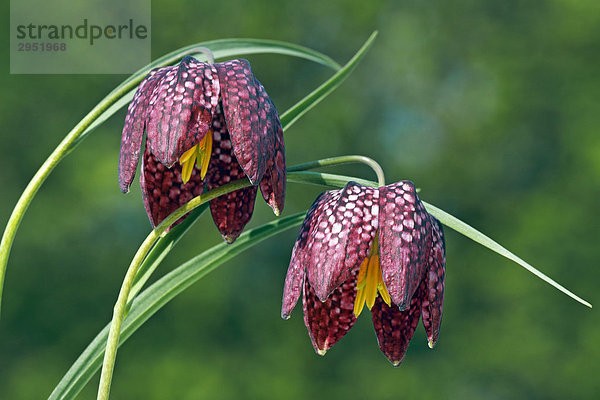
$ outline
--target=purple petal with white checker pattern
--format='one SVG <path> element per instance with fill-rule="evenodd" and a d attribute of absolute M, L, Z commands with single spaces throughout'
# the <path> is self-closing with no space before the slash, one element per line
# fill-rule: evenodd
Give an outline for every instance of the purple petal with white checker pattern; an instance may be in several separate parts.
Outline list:
<path fill-rule="evenodd" d="M 383 278 L 393 303 L 403 310 L 407 307 L 425 272 L 428 254 L 427 249 L 430 240 L 431 220 L 417 194 L 413 183 L 409 181 L 401 181 L 397 183 L 379 188 L 379 238 L 380 260 Z"/>
<path fill-rule="evenodd" d="M 198 143 L 205 135 L 210 127 L 214 112 L 218 104 L 220 88 L 216 69 L 211 65 L 199 61 L 190 56 L 185 56 L 177 67 L 163 67 L 166 72 L 152 92 L 148 109 L 149 115 L 147 126 L 147 142 L 151 152 L 160 162 L 168 167 L 172 167 L 183 153 Z"/>
<path fill-rule="evenodd" d="M 422 319 L 425 330 L 427 334 L 430 347 L 434 346 L 437 340 L 440 329 L 442 317 L 444 292 L 445 268 L 445 248 L 444 235 L 441 223 L 434 217 L 430 215 L 432 222 L 432 242 L 429 250 L 427 272 L 425 277 L 427 294 L 424 297 L 422 308 Z"/>
<path fill-rule="evenodd" d="M 267 168 L 263 177 L 260 183 L 260 187 L 263 198 L 273 210 L 276 215 L 280 215 L 284 206 L 286 183 L 286 172 L 285 153 L 283 135 L 283 129 L 279 126 L 275 142 L 274 159 L 267 162 Z"/>
<path fill-rule="evenodd" d="M 316 295 L 308 280 L 304 281 L 303 299 L 304 321 L 309 333 L 313 346 L 318 354 L 324 355 L 326 351 L 336 343 L 346 334 L 356 321 L 353 310 L 356 296 L 356 280 L 359 268 L 355 268 L 350 275 L 348 280 L 344 282 L 333 291 L 326 301 L 322 302 Z"/>
<path fill-rule="evenodd" d="M 410 341 L 418 324 L 421 313 L 421 306 L 426 289 L 425 280 L 422 280 L 417 290 L 411 300 L 408 309 L 404 311 L 399 310 L 393 303 L 390 307 L 382 301 L 381 297 L 377 298 L 375 304 L 372 309 L 372 318 L 380 349 L 394 366 L 398 366 L 402 362 Z"/>
<path fill-rule="evenodd" d="M 315 219 L 310 233 L 309 246 L 306 257 L 308 279 L 317 296 L 323 301 L 343 282 L 347 280 L 352 270 L 358 268 L 368 254 L 377 229 L 378 219 L 378 192 L 376 188 L 367 187 L 354 182 L 349 182 L 344 189 L 330 192 L 331 196 L 320 204 L 315 213 Z"/>
<path fill-rule="evenodd" d="M 177 165 L 170 169 L 155 158 L 146 147 L 142 162 L 142 167 L 140 181 L 145 208 L 152 224 L 155 227 L 174 211 L 195 197 L 200 195 L 203 191 L 204 187 L 203 181 L 200 177 L 200 170 L 194 167 L 190 180 L 184 185 L 181 178 L 181 166 Z M 176 221 L 174 225 L 182 221 L 185 216 Z"/>
<path fill-rule="evenodd" d="M 293 249 L 290 264 L 286 276 L 282 304 L 282 310 L 281 315 L 283 319 L 288 319 L 291 312 L 295 306 L 300 295 L 305 277 L 306 263 L 306 258 L 309 240 L 309 236 L 316 214 L 317 209 L 331 198 L 332 194 L 328 191 L 320 194 L 308 211 L 301 227 Z"/>
<path fill-rule="evenodd" d="M 224 113 L 236 158 L 251 182 L 255 185 L 260 182 L 268 166 L 269 161 L 273 160 L 277 138 L 281 125 L 275 107 L 263 87 L 253 75 L 250 65 L 246 60 L 238 59 L 216 64 L 215 67 L 218 72 Z"/>
<path fill-rule="evenodd" d="M 151 94 L 157 84 L 167 71 L 164 69 L 157 69 L 151 71 L 141 82 L 131 102 L 128 107 L 128 111 L 126 116 L 122 134 L 119 162 L 119 180 L 120 188 L 123 193 L 127 193 L 135 175 L 140 156 L 141 146 L 146 124 L 148 107 Z"/>
<path fill-rule="evenodd" d="M 253 186 L 228 193 L 210 201 L 210 207 L 213 219 L 223 238 L 229 243 L 233 243 L 241 233 L 246 224 L 250 221 L 253 212 L 257 190 L 257 186 Z M 213 121 L 212 129 L 213 133 L 213 144 L 210 164 L 208 169 L 207 182 L 207 189 L 211 190 L 227 183 L 242 179 L 245 175 L 232 152 L 232 146 L 222 112 L 217 112 Z"/>

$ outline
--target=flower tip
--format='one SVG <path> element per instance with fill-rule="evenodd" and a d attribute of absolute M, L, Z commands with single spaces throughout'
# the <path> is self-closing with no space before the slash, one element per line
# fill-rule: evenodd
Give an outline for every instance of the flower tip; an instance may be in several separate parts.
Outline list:
<path fill-rule="evenodd" d="M 393 367 L 397 367 L 400 366 L 400 365 L 402 361 L 403 360 L 394 361 L 390 360 L 393 366 Z"/>
<path fill-rule="evenodd" d="M 121 191 L 123 194 L 127 194 L 128 193 L 130 189 L 130 185 L 124 182 L 119 182 L 119 186 Z"/>
<path fill-rule="evenodd" d="M 326 353 L 328 349 L 326 348 L 322 349 L 316 349 L 316 353 L 321 356 L 324 356 Z"/>
<path fill-rule="evenodd" d="M 322 286 L 324 287 L 313 287 L 313 291 L 314 290 L 317 297 L 320 301 L 322 303 L 326 302 L 328 298 L 331 293 L 331 291 L 327 291 L 327 287 Z"/>
<path fill-rule="evenodd" d="M 232 236 L 228 235 L 222 235 L 223 239 L 225 240 L 227 244 L 231 244 L 234 243 L 237 238 L 237 237 Z"/>
<path fill-rule="evenodd" d="M 396 303 L 396 307 L 397 306 L 399 311 L 403 311 L 402 312 L 407 310 L 407 306 L 409 302 L 405 300 L 400 301 L 402 302 Z M 393 303 L 393 298 L 392 301 Z"/>
<path fill-rule="evenodd" d="M 434 348 L 436 343 L 431 339 L 429 339 L 428 342 L 428 346 L 431 350 L 432 349 Z"/>
<path fill-rule="evenodd" d="M 273 211 L 276 216 L 280 216 L 282 210 L 279 207 L 275 198 L 275 194 L 271 194 L 267 202 L 270 207 L 271 207 Z"/>

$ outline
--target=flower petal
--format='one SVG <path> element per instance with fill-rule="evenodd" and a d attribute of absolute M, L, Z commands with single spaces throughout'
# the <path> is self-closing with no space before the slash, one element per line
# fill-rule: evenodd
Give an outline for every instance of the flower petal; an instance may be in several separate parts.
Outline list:
<path fill-rule="evenodd" d="M 346 334 L 356 321 L 353 311 L 356 294 L 356 276 L 359 269 L 355 269 L 348 280 L 334 290 L 325 302 L 320 301 L 313 290 L 308 280 L 304 282 L 303 300 L 304 316 L 304 321 L 309 333 L 315 351 L 320 355 L 324 355 L 326 351 L 341 339 Z"/>
<path fill-rule="evenodd" d="M 165 74 L 167 70 L 158 68 L 151 71 L 141 82 L 132 100 L 129 105 L 123 128 L 119 161 L 119 180 L 120 188 L 123 193 L 127 193 L 132 182 L 137 168 L 147 116 L 147 111 L 152 91 Z"/>
<path fill-rule="evenodd" d="M 412 182 L 406 181 L 401 182 L 379 188 L 379 203 L 380 207 L 379 220 L 379 240 L 380 256 L 383 278 L 390 295 L 392 301 L 402 310 L 406 308 L 425 272 L 427 257 L 427 246 L 430 239 L 431 223 L 430 218 L 418 196 Z"/>
<path fill-rule="evenodd" d="M 445 250 L 444 235 L 441 223 L 434 217 L 430 215 L 432 222 L 432 244 L 429 251 L 428 260 L 428 268 L 425 279 L 427 286 L 427 292 L 424 298 L 422 306 L 422 319 L 425 330 L 427 334 L 429 347 L 433 348 L 438 338 L 442 317 L 444 290 L 445 266 Z"/>
<path fill-rule="evenodd" d="M 233 243 L 241 233 L 243 229 L 252 217 L 258 187 L 253 186 L 228 193 L 210 201 L 210 207 L 213 219 L 223 238 L 229 243 Z M 207 189 L 211 190 L 224 184 L 244 178 L 245 174 L 232 153 L 232 145 L 222 113 L 217 112 L 213 121 L 213 145 L 211 159 L 208 170 L 207 181 Z"/>
<path fill-rule="evenodd" d="M 225 117 L 233 145 L 234 153 L 239 163 L 251 182 L 255 185 L 260 182 L 267 168 L 269 161 L 273 160 L 278 132 L 282 129 L 275 107 L 263 87 L 254 76 L 247 60 L 231 60 L 226 62 L 215 64 L 215 68 L 218 72 Z"/>
<path fill-rule="evenodd" d="M 215 68 L 208 64 L 200 62 L 190 56 L 185 56 L 177 67 L 169 67 L 163 68 L 166 72 L 152 93 L 149 109 L 150 113 L 147 126 L 148 144 L 153 155 L 164 165 L 171 167 L 185 151 L 197 144 L 206 134 L 210 126 L 219 98 L 219 84 Z"/>
<path fill-rule="evenodd" d="M 203 192 L 204 185 L 200 176 L 200 172 L 198 168 L 194 168 L 190 180 L 184 185 L 181 179 L 181 166 L 177 165 L 169 169 L 152 155 L 148 147 L 146 147 L 142 162 L 142 171 L 140 181 L 145 208 L 152 224 L 154 228 L 175 210 Z M 174 224 L 181 222 L 185 216 Z"/>
<path fill-rule="evenodd" d="M 315 211 L 319 206 L 323 200 L 324 194 L 330 192 L 325 192 L 319 195 L 309 210 L 301 226 L 300 231 L 293 248 L 290 264 L 286 276 L 282 304 L 282 310 L 281 315 L 283 319 L 288 319 L 291 312 L 295 306 L 300 295 L 305 277 L 306 261 L 306 257 L 308 246 L 309 233 L 314 221 Z"/>
<path fill-rule="evenodd" d="M 286 174 L 285 153 L 282 128 L 280 126 L 276 136 L 274 158 L 267 163 L 267 168 L 263 177 L 260 183 L 260 187 L 263 198 L 273 210 L 276 215 L 280 215 L 283 209 L 284 205 L 286 185 Z"/>
<path fill-rule="evenodd" d="M 323 197 L 318 207 L 315 211 L 315 220 L 311 229 L 307 259 L 307 267 L 308 279 L 318 297 L 324 301 L 335 288 L 348 279 L 351 271 L 358 268 L 368 253 L 377 229 L 378 202 L 377 198 L 378 194 L 377 189 L 363 186 L 355 182 L 349 182 L 344 189 L 336 191 L 330 191 L 328 195 Z"/>
<path fill-rule="evenodd" d="M 421 304 L 426 291 L 425 282 L 423 279 L 415 294 L 411 299 L 410 306 L 406 311 L 400 311 L 396 305 L 387 306 L 380 297 L 378 297 L 372 310 L 372 318 L 380 349 L 394 366 L 398 366 L 402 361 L 411 339 L 418 324 L 421 311 Z"/>

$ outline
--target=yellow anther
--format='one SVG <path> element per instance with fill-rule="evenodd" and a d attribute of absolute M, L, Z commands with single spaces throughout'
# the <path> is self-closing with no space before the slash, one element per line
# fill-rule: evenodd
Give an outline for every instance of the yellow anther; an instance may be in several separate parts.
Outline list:
<path fill-rule="evenodd" d="M 365 286 L 366 298 L 366 304 L 370 311 L 371 310 L 375 302 L 377 296 L 378 276 L 378 270 L 380 270 L 379 261 L 378 255 L 372 255 L 370 258 L 369 265 L 367 273 L 367 282 Z"/>
<path fill-rule="evenodd" d="M 364 290 L 366 283 L 366 279 L 369 261 L 369 257 L 366 257 L 361 265 L 357 279 L 357 294 L 355 299 L 354 308 L 354 314 L 357 318 L 361 313 L 365 303 L 366 297 L 366 291 Z"/>
<path fill-rule="evenodd" d="M 191 148 L 184 153 L 180 158 L 180 162 L 182 169 L 181 176 L 182 174 L 182 180 L 184 184 L 190 180 L 194 165 L 196 161 L 197 153 L 197 145 Z"/>
<path fill-rule="evenodd" d="M 354 314 L 357 318 L 366 304 L 369 309 L 372 309 L 378 294 L 381 295 L 383 301 L 389 306 L 391 305 L 391 298 L 383 280 L 380 263 L 378 244 L 378 236 L 376 235 L 371 248 L 370 253 L 365 259 L 361 265 L 357 279 L 357 293 L 354 305 Z"/>
<path fill-rule="evenodd" d="M 201 172 L 201 179 L 204 179 L 205 175 L 206 175 L 209 164 L 212 151 L 213 133 L 210 129 L 205 136 L 200 142 L 198 146 L 199 149 L 197 162 Z"/>
<path fill-rule="evenodd" d="M 208 168 L 212 151 L 212 145 L 213 137 L 212 130 L 209 130 L 202 140 L 196 145 L 184 152 L 179 161 L 182 167 L 182 180 L 185 185 L 190 179 L 195 165 L 196 163 L 200 171 L 201 179 L 204 179 Z"/>

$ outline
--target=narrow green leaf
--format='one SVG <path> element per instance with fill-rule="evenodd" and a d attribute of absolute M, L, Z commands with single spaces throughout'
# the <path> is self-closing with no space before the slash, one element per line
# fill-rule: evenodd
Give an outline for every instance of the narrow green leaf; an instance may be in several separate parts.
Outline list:
<path fill-rule="evenodd" d="M 134 301 L 127 316 L 122 325 L 120 345 L 126 341 L 139 327 L 168 302 L 191 285 L 222 264 L 247 249 L 276 234 L 301 224 L 306 213 L 299 213 L 291 216 L 285 217 L 248 231 L 244 233 L 231 245 L 224 243 L 219 244 L 191 259 L 163 277 L 140 294 Z M 74 399 L 101 366 L 109 329 L 108 324 L 90 344 L 72 366 L 50 395 L 49 400 L 60 400 Z"/>
<path fill-rule="evenodd" d="M 330 93 L 334 90 L 347 78 L 364 56 L 377 36 L 377 31 L 374 31 L 365 43 L 351 59 L 348 63 L 327 81 L 317 88 L 284 114 L 280 116 L 282 125 L 289 127 L 304 114 L 314 107 Z"/>
<path fill-rule="evenodd" d="M 310 49 L 289 43 L 268 40 L 250 39 L 225 39 L 194 44 L 175 51 L 164 56 L 138 71 L 127 79 L 104 98 L 72 129 L 40 167 L 19 198 L 9 218 L 0 243 L 0 305 L 2 300 L 3 286 L 8 260 L 13 241 L 21 221 L 29 205 L 42 185 L 50 174 L 63 158 L 75 149 L 80 142 L 84 139 L 96 128 L 131 100 L 138 84 L 151 69 L 171 64 L 176 62 L 187 54 L 197 55 L 194 49 L 200 47 L 210 48 L 216 59 L 246 54 L 269 53 L 275 53 L 296 56 L 320 63 L 337 70 L 340 66 L 329 57 Z M 202 53 L 199 58 L 205 57 Z"/>
<path fill-rule="evenodd" d="M 452 215 L 430 204 L 423 202 L 428 212 L 437 218 L 445 225 L 487 248 L 513 261 L 521 266 L 531 273 L 570 297 L 587 307 L 592 308 L 591 304 L 573 293 L 523 260 L 490 238 Z"/>
<path fill-rule="evenodd" d="M 280 41 L 256 39 L 222 39 L 197 43 L 176 50 L 161 57 L 134 73 L 113 90 L 103 101 L 121 93 L 127 92 L 120 99 L 98 116 L 96 120 L 86 129 L 78 140 L 80 141 L 120 109 L 131 101 L 139 83 L 152 69 L 177 63 L 184 56 L 190 54 L 201 60 L 205 60 L 205 54 L 193 51 L 199 47 L 206 47 L 212 51 L 216 60 L 253 54 L 280 54 L 303 58 L 336 70 L 341 68 L 339 64 L 329 57 L 317 51 L 291 43 Z"/>

